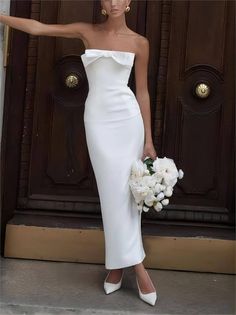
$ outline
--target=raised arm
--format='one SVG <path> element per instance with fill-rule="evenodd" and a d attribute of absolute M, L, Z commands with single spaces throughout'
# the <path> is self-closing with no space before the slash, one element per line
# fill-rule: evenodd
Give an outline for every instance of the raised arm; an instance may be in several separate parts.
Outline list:
<path fill-rule="evenodd" d="M 78 22 L 67 24 L 48 24 L 42 23 L 36 20 L 5 15 L 0 15 L 0 22 L 7 25 L 11 27 L 33 35 L 52 36 L 71 38 L 83 38 L 87 29 L 91 28 L 91 24 L 83 22 Z"/>

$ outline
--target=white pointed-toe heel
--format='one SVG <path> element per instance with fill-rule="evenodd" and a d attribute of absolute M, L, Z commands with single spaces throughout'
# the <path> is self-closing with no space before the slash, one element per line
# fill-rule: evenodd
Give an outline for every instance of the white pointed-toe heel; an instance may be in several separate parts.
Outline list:
<path fill-rule="evenodd" d="M 154 306 L 157 298 L 157 294 L 156 291 L 148 293 L 145 294 L 141 292 L 138 282 L 137 276 L 136 275 L 136 280 L 139 293 L 139 295 L 140 299 L 141 299 L 147 303 L 153 306 Z"/>
<path fill-rule="evenodd" d="M 106 282 L 106 280 L 110 272 L 107 275 L 104 281 L 104 289 L 106 294 L 109 294 L 119 289 L 120 289 L 121 286 L 124 273 L 124 270 L 122 270 L 122 273 L 120 281 L 118 283 L 114 283 Z"/>

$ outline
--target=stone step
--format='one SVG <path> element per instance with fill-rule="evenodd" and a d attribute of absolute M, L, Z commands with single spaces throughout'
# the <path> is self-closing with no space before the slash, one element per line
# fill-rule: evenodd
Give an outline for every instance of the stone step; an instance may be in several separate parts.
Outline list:
<path fill-rule="evenodd" d="M 157 290 L 158 299 L 154 307 L 139 299 L 133 266 L 126 268 L 121 289 L 106 296 L 103 288 L 103 282 L 108 271 L 103 264 L 93 264 L 47 261 L 7 258 L 1 257 L 0 262 L 1 277 L 0 282 L 1 293 L 0 300 L 0 315 L 17 314 L 28 314 L 33 315 L 58 314 L 62 315 L 77 314 L 111 314 L 121 315 L 126 314 L 200 314 L 234 314 L 235 276 L 223 274 L 147 269 L 150 276 Z"/>

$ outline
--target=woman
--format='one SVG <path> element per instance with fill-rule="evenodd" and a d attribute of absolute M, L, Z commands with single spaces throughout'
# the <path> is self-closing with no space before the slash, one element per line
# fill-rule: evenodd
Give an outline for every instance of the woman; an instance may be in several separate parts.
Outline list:
<path fill-rule="evenodd" d="M 140 299 L 154 306 L 157 298 L 155 288 L 142 262 L 145 256 L 141 235 L 141 216 L 137 210 L 128 185 L 128 177 L 133 160 L 148 156 L 155 160 L 157 155 L 153 144 L 151 132 L 150 102 L 147 84 L 147 73 L 149 54 L 149 44 L 148 39 L 134 32 L 127 27 L 125 17 L 129 11 L 131 0 L 101 0 L 101 13 L 107 16 L 106 22 L 95 24 L 80 22 L 63 25 L 57 24 L 44 24 L 36 20 L 0 15 L 0 22 L 33 35 L 57 36 L 71 38 L 80 38 L 86 47 L 85 52 L 81 57 L 89 81 L 89 92 L 85 104 L 84 119 L 87 143 L 89 154 L 96 178 L 99 193 L 105 238 L 106 260 L 106 268 L 110 269 L 104 282 L 104 289 L 107 294 L 120 289 L 125 267 L 133 266 L 136 274 L 136 280 Z M 127 85 L 128 80 L 133 64 L 135 58 L 135 74 L 136 92 L 135 96 Z"/>

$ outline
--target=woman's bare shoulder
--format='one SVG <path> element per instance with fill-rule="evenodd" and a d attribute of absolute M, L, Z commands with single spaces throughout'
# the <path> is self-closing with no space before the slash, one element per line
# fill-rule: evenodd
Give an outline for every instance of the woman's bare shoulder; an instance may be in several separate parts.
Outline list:
<path fill-rule="evenodd" d="M 133 37 L 134 42 L 133 40 L 133 42 L 136 47 L 137 50 L 141 50 L 149 45 L 149 40 L 144 36 L 132 30 L 129 30 L 129 35 L 132 35 Z"/>
<path fill-rule="evenodd" d="M 144 46 L 148 44 L 149 44 L 149 42 L 148 38 L 140 34 L 136 33 L 135 34 L 137 35 L 135 41 L 136 39 L 136 43 L 138 46 L 142 45 L 140 46 Z"/>
<path fill-rule="evenodd" d="M 148 53 L 149 49 L 149 42 L 148 38 L 142 35 L 138 34 L 136 35 L 138 35 L 135 41 L 136 51 L 136 56 Z"/>

